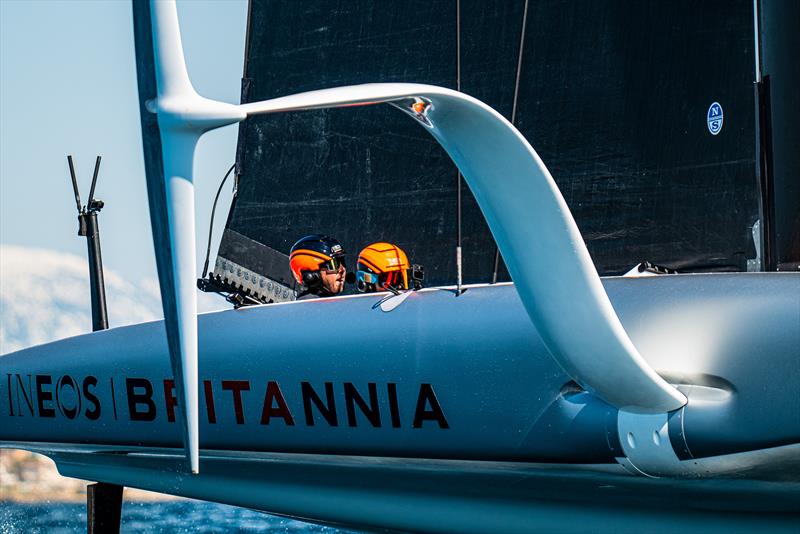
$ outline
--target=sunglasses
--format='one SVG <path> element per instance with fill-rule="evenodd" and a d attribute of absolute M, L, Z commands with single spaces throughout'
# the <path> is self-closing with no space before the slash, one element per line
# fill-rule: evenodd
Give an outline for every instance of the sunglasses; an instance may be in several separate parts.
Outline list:
<path fill-rule="evenodd" d="M 346 269 L 346 265 L 344 257 L 334 257 L 329 260 L 322 262 L 319 266 L 320 270 L 326 271 L 326 273 L 331 274 L 339 272 L 339 270 L 343 268 Z"/>
<path fill-rule="evenodd" d="M 376 275 L 365 271 L 359 270 L 356 274 L 356 278 L 357 282 L 360 282 L 364 284 L 372 284 L 377 285 L 379 282 L 379 277 Z"/>
<path fill-rule="evenodd" d="M 384 274 L 384 279 L 381 283 L 381 276 L 361 270 L 356 272 L 356 280 L 362 284 L 366 285 L 367 284 L 373 285 L 383 289 L 396 288 L 404 289 L 405 285 L 402 279 L 402 275 L 400 271 L 395 271 Z"/>

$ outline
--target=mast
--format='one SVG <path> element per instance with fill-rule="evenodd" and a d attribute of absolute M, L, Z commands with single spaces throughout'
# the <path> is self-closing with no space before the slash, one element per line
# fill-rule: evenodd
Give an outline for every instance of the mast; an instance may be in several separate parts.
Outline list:
<path fill-rule="evenodd" d="M 67 156 L 78 213 L 79 227 L 78 235 L 86 237 L 89 266 L 90 287 L 93 331 L 108 329 L 108 322 L 99 229 L 98 215 L 104 206 L 104 202 L 94 198 L 94 194 L 98 176 L 101 156 L 97 156 L 88 200 L 86 205 L 82 207 L 76 178 L 72 156 Z"/>
<path fill-rule="evenodd" d="M 800 4 L 791 0 L 753 0 L 755 36 L 758 133 L 758 173 L 760 186 L 765 270 L 796 271 L 800 268 L 800 202 L 800 154 L 797 149 L 800 136 L 800 102 L 796 97 L 796 89 L 800 81 L 800 65 L 796 58 L 796 52 L 800 47 Z"/>
<path fill-rule="evenodd" d="M 79 227 L 78 235 L 86 237 L 89 265 L 90 287 L 93 331 L 108 329 L 108 322 L 99 229 L 98 215 L 104 206 L 104 202 L 94 198 L 101 160 L 101 156 L 97 155 L 87 204 L 82 207 L 72 156 L 67 157 L 76 205 L 78 213 Z M 123 494 L 123 486 L 99 482 L 87 485 L 87 533 L 119 533 Z"/>

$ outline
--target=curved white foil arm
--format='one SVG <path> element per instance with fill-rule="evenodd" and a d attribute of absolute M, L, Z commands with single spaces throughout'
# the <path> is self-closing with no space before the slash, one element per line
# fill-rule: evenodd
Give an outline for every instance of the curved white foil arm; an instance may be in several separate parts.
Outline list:
<path fill-rule="evenodd" d="M 572 215 L 551 175 L 535 151 L 517 129 L 491 107 L 465 94 L 439 87 L 413 84 L 368 84 L 315 91 L 239 106 L 249 115 L 265 113 L 391 102 L 419 120 L 446 150 L 464 176 L 486 219 L 525 307 L 550 352 L 569 375 L 585 388 L 618 408 L 633 412 L 656 413 L 677 409 L 686 403 L 686 398 L 657 374 L 640 355 L 622 326 L 609 300 Z"/>
<path fill-rule="evenodd" d="M 446 150 L 464 176 L 487 221 L 528 314 L 557 362 L 582 386 L 618 408 L 634 412 L 655 413 L 678 409 L 687 399 L 655 373 L 636 350 L 613 309 L 570 212 L 548 170 L 523 136 L 501 115 L 482 102 L 459 92 L 433 86 L 414 84 L 371 84 L 320 90 L 237 106 L 202 98 L 193 89 L 186 70 L 174 1 L 150 0 L 158 92 L 157 102 L 149 102 L 147 108 L 157 114 L 161 135 L 168 221 L 152 220 L 153 224 L 166 224 L 169 229 L 169 246 L 155 252 L 171 270 L 159 269 L 164 310 L 170 345 L 170 355 L 183 415 L 184 438 L 192 472 L 199 472 L 198 384 L 193 156 L 197 141 L 205 131 L 243 120 L 248 115 L 299 110 L 391 103 L 417 119 Z"/>

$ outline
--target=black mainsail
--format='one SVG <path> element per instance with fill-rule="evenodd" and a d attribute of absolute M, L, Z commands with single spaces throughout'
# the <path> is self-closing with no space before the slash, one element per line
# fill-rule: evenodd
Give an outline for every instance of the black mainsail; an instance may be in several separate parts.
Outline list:
<path fill-rule="evenodd" d="M 687 271 L 743 271 L 758 254 L 752 227 L 761 217 L 758 175 L 753 7 L 752 1 L 647 3 L 625 2 L 484 1 L 375 3 L 365 0 L 343 3 L 251 0 L 242 102 L 250 102 L 303 91 L 348 84 L 407 81 L 457 88 L 483 101 L 510 118 L 516 100 L 515 125 L 534 146 L 554 176 L 580 228 L 600 274 L 620 274 L 643 259 Z M 363 245 L 380 240 L 395 242 L 426 268 L 428 284 L 452 284 L 456 281 L 457 175 L 453 164 L 428 133 L 389 106 L 372 106 L 353 111 L 334 109 L 255 117 L 241 126 L 237 158 L 238 187 L 213 274 L 223 282 L 271 300 L 291 299 L 287 252 L 296 239 L 308 233 L 334 234 L 354 256 Z M 495 244 L 469 189 L 462 189 L 463 281 L 487 282 L 493 279 Z M 712 104 L 719 104 L 721 127 L 714 132 Z M 502 267 L 498 279 L 509 279 Z"/>

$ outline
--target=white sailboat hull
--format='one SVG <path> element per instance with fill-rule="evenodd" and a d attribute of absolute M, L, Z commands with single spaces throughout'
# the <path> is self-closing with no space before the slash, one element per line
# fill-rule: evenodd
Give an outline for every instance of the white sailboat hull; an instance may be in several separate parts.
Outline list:
<path fill-rule="evenodd" d="M 668 519 L 654 507 L 665 497 L 699 509 L 679 520 L 696 521 L 721 509 L 743 511 L 743 500 L 759 511 L 789 513 L 800 492 L 798 410 L 787 408 L 800 394 L 797 351 L 800 346 L 800 285 L 796 274 L 717 274 L 605 279 L 603 283 L 624 326 L 655 370 L 689 397 L 688 405 L 671 413 L 664 446 L 680 463 L 693 466 L 689 481 L 632 477 L 631 471 L 651 472 L 621 444 L 619 411 L 574 384 L 549 355 L 523 309 L 513 285 L 474 286 L 458 297 L 446 289 L 420 290 L 388 314 L 375 305 L 382 296 L 368 295 L 260 306 L 200 316 L 200 475 L 188 475 L 181 467 L 180 413 L 161 322 L 112 329 L 18 351 L 0 360 L 0 446 L 25 448 L 50 455 L 65 475 L 251 507 L 276 513 L 365 527 L 419 530 L 487 530 L 502 509 L 504 530 L 541 518 L 543 530 L 576 514 L 606 516 L 618 506 Z M 581 511 L 563 505 L 556 487 L 580 500 Z M 738 481 L 717 482 L 695 478 L 737 477 Z M 609 526 L 626 522 L 615 512 Z M 461 513 L 444 513 L 452 502 Z M 717 493 L 736 496 L 724 501 Z"/>

